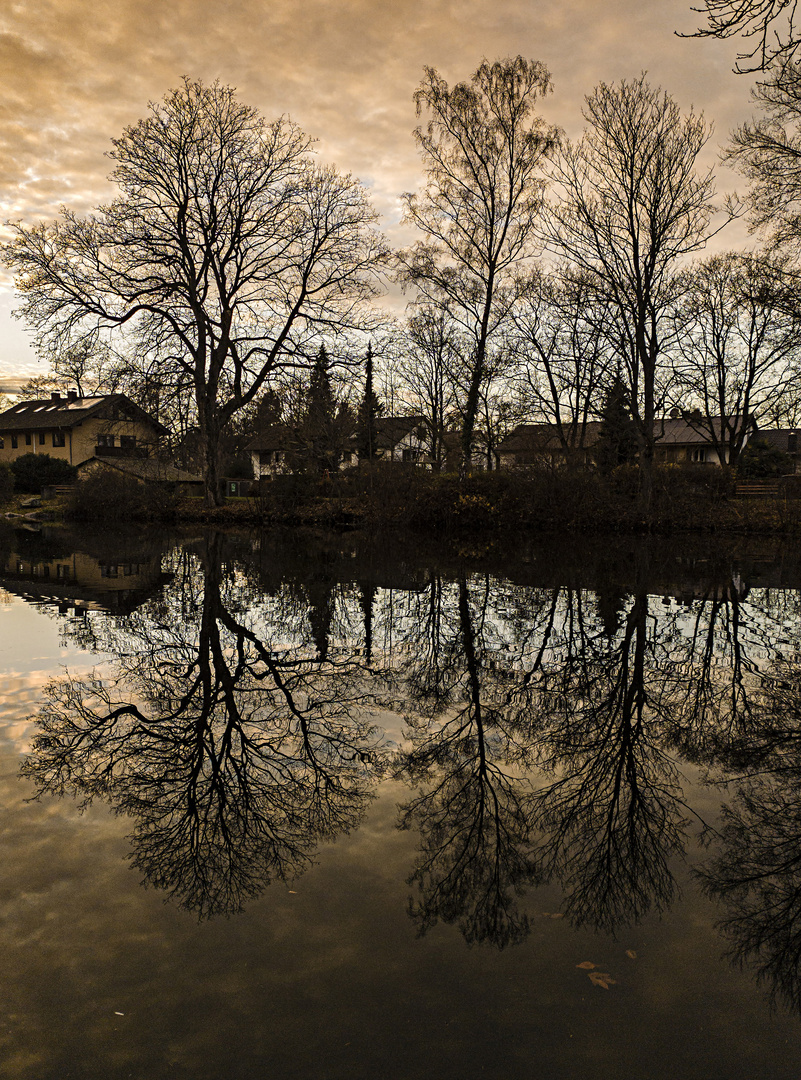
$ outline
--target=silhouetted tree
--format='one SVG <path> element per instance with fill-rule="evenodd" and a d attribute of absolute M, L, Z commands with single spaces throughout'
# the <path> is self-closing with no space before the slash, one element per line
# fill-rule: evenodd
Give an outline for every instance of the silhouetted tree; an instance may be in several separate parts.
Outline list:
<path fill-rule="evenodd" d="M 653 468 L 658 379 L 666 338 L 670 338 L 669 314 L 676 294 L 673 279 L 681 260 L 704 245 L 713 208 L 714 187 L 711 172 L 697 174 L 696 162 L 711 133 L 702 116 L 691 113 L 682 118 L 676 103 L 660 89 L 651 87 L 643 76 L 617 85 L 600 84 L 586 100 L 584 115 L 589 127 L 576 144 L 566 144 L 551 169 L 562 196 L 550 209 L 546 230 L 552 247 L 572 262 L 610 313 L 615 337 L 616 360 L 626 381 L 639 444 L 640 510 L 649 513 L 653 490 Z"/>
<path fill-rule="evenodd" d="M 636 458 L 638 447 L 637 438 L 630 412 L 628 392 L 623 381 L 619 376 L 615 376 L 607 392 L 601 414 L 601 421 L 598 438 L 593 453 L 598 468 L 607 474 L 620 465 L 633 462 Z"/>
<path fill-rule="evenodd" d="M 120 195 L 84 220 L 67 209 L 57 223 L 14 227 L 15 239 L 5 247 L 6 261 L 16 274 L 24 318 L 36 333 L 36 344 L 45 355 L 57 355 L 100 334 L 128 343 L 134 377 L 153 371 L 190 398 L 202 455 L 207 503 L 216 504 L 220 497 L 217 480 L 219 440 L 232 417 L 259 395 L 270 377 L 317 337 L 322 324 L 330 335 L 371 322 L 364 302 L 376 295 L 375 269 L 386 256 L 386 246 L 374 229 L 375 216 L 363 188 L 354 179 L 312 162 L 309 138 L 285 117 L 268 124 L 255 110 L 238 102 L 232 88 L 185 79 L 182 86 L 151 106 L 149 116 L 124 130 L 110 154 L 116 165 L 110 177 Z"/>
<path fill-rule="evenodd" d="M 420 303 L 447 311 L 469 340 L 463 355 L 465 391 L 460 403 L 462 468 L 469 471 L 475 422 L 488 351 L 515 300 L 519 266 L 536 251 L 536 224 L 542 201 L 541 167 L 557 143 L 557 132 L 533 114 L 536 100 L 550 90 L 550 75 L 541 63 L 518 57 L 492 62 L 484 61 L 468 81 L 450 87 L 435 69 L 429 67 L 414 96 L 418 114 L 426 109 L 429 122 L 414 133 L 426 166 L 427 182 L 422 194 L 404 194 L 405 220 L 424 235 L 416 245 L 398 254 L 400 280 L 416 289 Z"/>
<path fill-rule="evenodd" d="M 376 455 L 378 429 L 377 422 L 383 407 L 374 390 L 373 379 L 374 371 L 372 345 L 368 344 L 365 362 L 365 386 L 364 393 L 360 402 L 357 417 L 357 432 L 358 452 L 361 459 L 370 461 L 374 459 Z"/>

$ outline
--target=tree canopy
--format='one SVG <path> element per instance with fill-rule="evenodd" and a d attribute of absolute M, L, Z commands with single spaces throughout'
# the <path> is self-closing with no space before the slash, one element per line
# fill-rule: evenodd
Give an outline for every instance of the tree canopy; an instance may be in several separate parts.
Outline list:
<path fill-rule="evenodd" d="M 149 108 L 149 115 L 124 131 L 109 154 L 116 163 L 110 177 L 120 194 L 86 219 L 65 208 L 60 220 L 27 228 L 20 223 L 4 253 L 23 298 L 22 315 L 36 333 L 36 344 L 45 354 L 62 355 L 79 345 L 124 337 L 134 364 L 182 390 L 192 400 L 200 436 L 209 503 L 217 500 L 217 458 L 221 432 L 234 414 L 252 401 L 281 367 L 306 360 L 322 336 L 334 337 L 364 323 L 364 303 L 377 293 L 376 272 L 388 254 L 365 191 L 356 179 L 313 161 L 310 138 L 286 116 L 269 122 L 238 100 L 231 87 L 188 80 Z"/>

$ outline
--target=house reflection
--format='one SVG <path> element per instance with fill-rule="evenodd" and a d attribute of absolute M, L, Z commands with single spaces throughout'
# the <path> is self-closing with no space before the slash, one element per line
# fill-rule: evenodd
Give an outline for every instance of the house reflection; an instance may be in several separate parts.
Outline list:
<path fill-rule="evenodd" d="M 118 546 L 99 551 L 69 550 L 63 542 L 57 544 L 58 552 L 31 551 L 29 546 L 16 546 L 5 554 L 0 565 L 0 587 L 28 602 L 56 607 L 60 613 L 104 610 L 124 614 L 130 613 L 161 588 L 169 579 L 169 574 L 162 571 L 162 551 L 133 547 L 121 539 Z"/>

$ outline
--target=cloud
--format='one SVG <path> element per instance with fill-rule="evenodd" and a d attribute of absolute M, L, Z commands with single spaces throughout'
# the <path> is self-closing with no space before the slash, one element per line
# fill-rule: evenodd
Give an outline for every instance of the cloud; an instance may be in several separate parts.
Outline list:
<path fill-rule="evenodd" d="M 286 112 L 316 139 L 319 156 L 366 181 L 392 239 L 396 237 L 399 193 L 419 186 L 422 172 L 411 133 L 416 121 L 411 97 L 426 64 L 437 67 L 450 82 L 468 77 L 482 59 L 521 53 L 542 60 L 552 71 L 556 91 L 542 106 L 547 118 L 575 136 L 581 129 L 582 98 L 600 80 L 613 81 L 648 68 L 649 78 L 674 94 L 683 106 L 705 107 L 724 141 L 729 128 L 747 113 L 748 81 L 731 74 L 734 43 L 678 39 L 672 31 L 695 26 L 688 0 L 619 0 L 600 5 L 594 0 L 567 0 L 562 4 L 516 0 L 273 0 L 143 2 L 138 0 L 16 0 L 0 16 L 0 182 L 6 198 L 1 219 L 37 220 L 54 218 L 62 202 L 82 213 L 109 197 L 110 139 L 146 113 L 148 100 L 158 100 L 185 75 L 237 86 L 240 97 L 270 118 Z M 19 335 L 0 346 L 0 373 L 30 365 L 33 358 Z"/>

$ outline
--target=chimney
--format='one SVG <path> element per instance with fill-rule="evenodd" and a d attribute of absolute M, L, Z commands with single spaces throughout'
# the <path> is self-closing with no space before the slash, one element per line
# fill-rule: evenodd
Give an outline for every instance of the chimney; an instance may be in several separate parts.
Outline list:
<path fill-rule="evenodd" d="M 51 394 L 51 401 L 55 402 L 59 402 L 62 400 L 60 392 L 54 391 Z"/>
<path fill-rule="evenodd" d="M 797 453 L 798 445 L 797 447 L 798 433 L 795 429 L 788 433 L 788 444 L 787 449 L 788 453 L 793 454 Z"/>
<path fill-rule="evenodd" d="M 673 407 L 670 411 L 670 418 L 675 420 L 681 416 L 681 410 L 677 407 Z"/>
<path fill-rule="evenodd" d="M 67 390 L 67 402 L 75 402 L 78 397 L 77 390 Z"/>

